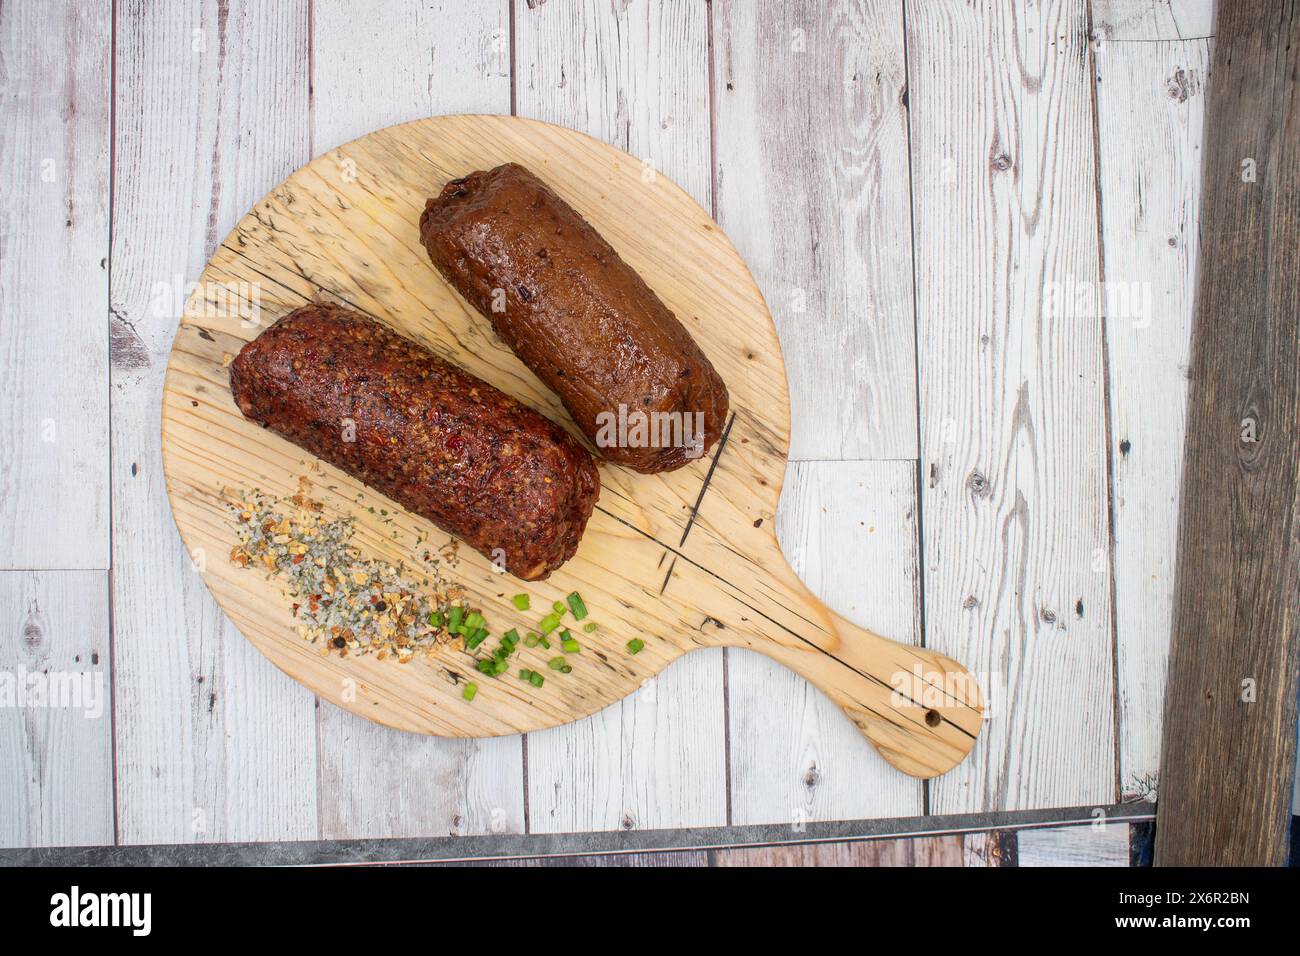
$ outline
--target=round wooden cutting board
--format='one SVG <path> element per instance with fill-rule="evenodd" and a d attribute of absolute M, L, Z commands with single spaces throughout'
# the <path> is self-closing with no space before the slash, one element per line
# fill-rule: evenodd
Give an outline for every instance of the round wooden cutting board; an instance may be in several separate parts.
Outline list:
<path fill-rule="evenodd" d="M 211 258 L 189 299 L 168 361 L 161 432 L 167 485 L 178 528 L 216 599 L 247 638 L 275 665 L 322 697 L 360 715 L 403 730 L 449 736 L 487 736 L 536 730 L 580 718 L 628 695 L 682 653 L 701 646 L 751 647 L 789 666 L 829 694 L 891 763 L 913 776 L 932 776 L 950 769 L 971 750 L 982 722 L 980 689 L 963 667 L 940 654 L 880 638 L 833 614 L 807 591 L 780 554 L 774 521 L 790 435 L 786 374 L 774 326 L 753 278 L 720 228 L 681 189 L 625 153 L 581 134 L 541 122 L 498 116 L 443 116 L 382 129 L 325 154 L 292 175 L 246 215 Z M 577 589 L 600 629 L 579 635 L 583 648 L 566 676 L 546 669 L 551 652 L 521 647 L 509 673 L 496 679 L 476 673 L 471 654 L 448 647 L 407 664 L 371 656 L 327 654 L 300 636 L 281 580 L 233 564 L 228 557 L 238 538 L 230 496 L 255 489 L 274 497 L 296 494 L 304 477 L 327 514 L 355 516 L 355 543 L 369 556 L 411 566 L 417 540 L 446 542 L 447 535 L 341 472 L 242 417 L 230 395 L 227 364 L 243 343 L 281 316 L 310 300 L 338 302 L 377 318 L 577 432 L 563 408 L 434 269 L 419 241 L 418 220 L 426 200 L 451 179 L 509 161 L 527 166 L 584 215 L 673 310 L 714 363 L 731 392 L 731 415 L 725 434 L 708 456 L 674 473 L 647 476 L 602 463 L 600 498 L 576 556 L 544 582 L 526 583 L 495 572 L 488 560 L 464 546 L 452 574 L 491 625 L 490 647 L 507 628 L 533 629 L 549 604 Z M 518 667 L 538 669 L 548 678 L 540 689 L 515 678 Z M 510 601 L 519 592 L 531 594 L 532 610 L 521 614 Z M 468 679 L 479 685 L 475 700 L 462 699 Z M 646 643 L 635 657 L 625 647 L 635 637 Z"/>

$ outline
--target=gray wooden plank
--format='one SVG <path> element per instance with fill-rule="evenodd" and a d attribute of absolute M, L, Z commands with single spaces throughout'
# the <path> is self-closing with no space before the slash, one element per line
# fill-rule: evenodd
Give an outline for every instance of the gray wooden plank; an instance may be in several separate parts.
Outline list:
<path fill-rule="evenodd" d="M 120 840 L 125 843 L 310 838 L 317 834 L 314 698 L 259 655 L 222 614 L 195 571 L 196 563 L 225 557 L 187 554 L 174 528 L 164 487 L 158 434 L 163 373 L 186 291 L 215 247 L 252 204 L 309 157 L 306 4 L 156 4 L 122 1 L 117 8 L 116 146 L 111 298 L 113 313 L 112 383 L 113 563 L 117 777 Z"/>
<path fill-rule="evenodd" d="M 919 815 L 924 812 L 922 783 L 891 769 L 837 706 L 803 679 L 755 652 L 730 650 L 728 675 L 732 806 L 733 824 L 784 822 L 798 828 L 809 821 Z M 920 642 L 915 463 L 910 461 L 798 462 L 789 467 L 778 516 L 778 533 L 786 558 L 814 592 L 848 619 L 906 643 Z"/>
<path fill-rule="evenodd" d="M 356 5 L 335 0 L 312 4 L 312 139 L 314 152 L 322 152 L 380 127 L 425 116 L 449 113 L 508 113 L 511 106 L 508 2 L 470 4 L 391 0 L 369 5 L 359 20 Z M 318 711 L 319 801 L 322 837 L 338 839 L 478 833 L 518 833 L 524 830 L 523 748 L 520 736 L 470 740 L 432 738 L 382 727 L 322 701 Z M 413 235 L 419 210 L 413 210 Z"/>
<path fill-rule="evenodd" d="M 111 684 L 109 652 L 107 571 L 2 571 L 0 579 L 0 847 L 20 847 L 112 844 L 114 840 Z"/>
<path fill-rule="evenodd" d="M 1158 865 L 1284 865 L 1287 859 L 1296 750 L 1297 690 L 1300 671 L 1300 326 L 1300 105 L 1300 5 L 1242 1 L 1218 7 L 1214 73 L 1206 115 L 1207 139 L 1201 194 L 1201 256 L 1197 286 L 1174 608 L 1160 773 L 1161 782 L 1155 860 Z"/>
<path fill-rule="evenodd" d="M 1083 0 L 1024 6 L 1009 4 L 966 6 L 916 2 L 906 9 L 920 357 L 922 550 L 927 644 L 963 662 L 981 678 L 992 705 L 991 716 L 970 759 L 931 784 L 931 811 L 940 813 L 1110 803 L 1116 788 L 1112 635 L 1102 315 L 1074 292 L 1097 289 L 1100 278 L 1090 62 Z"/>
<path fill-rule="evenodd" d="M 1201 146 L 1204 135 L 1204 105 L 1210 67 L 1210 40 L 1102 44 L 1096 50 L 1096 78 L 1106 316 L 1112 456 L 1116 633 L 1121 785 L 1124 795 L 1151 795 L 1156 782 L 1172 609 L 1196 256 L 1198 243 Z"/>
<path fill-rule="evenodd" d="M 312 7 L 312 138 L 317 154 L 385 126 L 429 116 L 454 113 L 509 113 L 511 99 L 510 0 L 468 3 L 451 0 L 381 0 L 367 4 L 361 17 L 356 5 L 345 0 L 314 0 Z"/>
<path fill-rule="evenodd" d="M 108 568 L 109 552 L 108 414 L 105 399 L 108 383 L 106 315 L 108 298 L 111 5 L 108 0 L 60 2 L 0 5 L 0 58 L 4 63 L 5 134 L 0 139 L 0 167 L 5 171 L 0 203 L 0 429 L 0 508 L 7 517 L 0 525 L 0 568 Z"/>
<path fill-rule="evenodd" d="M 642 160 L 647 175 L 668 175 L 708 210 L 711 190 L 708 103 L 707 7 L 701 4 L 515 4 L 515 84 L 517 113 L 570 126 L 618 146 Z M 536 831 L 692 826 L 726 823 L 726 788 L 722 652 L 708 649 L 683 657 L 630 698 L 575 724 L 528 735 L 528 786 L 531 830 Z"/>
<path fill-rule="evenodd" d="M 717 174 L 717 218 L 752 269 L 778 325 L 792 395 L 791 454 L 792 459 L 913 458 L 917 455 L 915 345 L 909 217 L 906 86 L 901 3 L 721 0 L 713 4 Z"/>

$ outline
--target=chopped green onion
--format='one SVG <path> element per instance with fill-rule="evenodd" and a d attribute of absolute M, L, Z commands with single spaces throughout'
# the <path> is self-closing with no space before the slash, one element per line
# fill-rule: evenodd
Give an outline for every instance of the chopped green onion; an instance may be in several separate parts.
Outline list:
<path fill-rule="evenodd" d="M 498 676 L 504 673 L 508 668 L 508 663 L 504 660 L 498 660 L 494 662 L 493 671 L 494 676 Z"/>
<path fill-rule="evenodd" d="M 581 620 L 588 616 L 588 611 L 579 592 L 575 591 L 568 595 L 567 599 L 569 607 L 572 611 L 575 620 Z"/>
<path fill-rule="evenodd" d="M 626 646 L 629 653 L 636 656 L 644 647 L 644 641 L 639 638 L 634 638 L 628 642 Z"/>
<path fill-rule="evenodd" d="M 431 627 L 438 628 L 442 627 L 444 621 L 444 617 L 442 613 L 438 611 L 432 611 L 428 616 L 428 623 Z"/>
<path fill-rule="evenodd" d="M 529 595 L 525 593 L 514 595 L 512 601 L 517 610 L 525 611 L 530 609 L 530 599 Z"/>
<path fill-rule="evenodd" d="M 466 684 L 462 696 L 467 701 L 471 701 L 475 698 L 477 691 L 477 684 L 472 682 Z"/>
<path fill-rule="evenodd" d="M 538 625 L 540 632 L 544 635 L 548 634 L 560 625 L 561 615 L 557 613 L 553 613 L 542 619 Z"/>
<path fill-rule="evenodd" d="M 526 681 L 530 680 L 530 678 L 533 672 L 528 669 L 523 669 L 521 668 L 518 673 L 519 679 Z"/>
<path fill-rule="evenodd" d="M 559 671 L 565 665 L 565 661 L 563 657 L 556 657 L 548 661 L 548 667 L 553 670 Z"/>
<path fill-rule="evenodd" d="M 473 650 L 477 648 L 488 635 L 488 631 L 482 628 L 478 628 L 465 636 L 465 642 L 467 650 Z"/>
<path fill-rule="evenodd" d="M 539 637 L 533 633 L 529 633 L 524 639 L 525 646 L 529 648 L 534 648 L 538 646 L 539 642 Z"/>
<path fill-rule="evenodd" d="M 477 661 L 476 667 L 481 672 L 488 675 L 494 674 L 495 670 L 495 662 L 489 658 L 484 658 Z"/>
<path fill-rule="evenodd" d="M 559 669 L 562 674 L 568 674 L 572 672 L 572 666 L 566 663 Z"/>
<path fill-rule="evenodd" d="M 560 601 L 555 601 L 552 606 L 554 612 L 562 616 L 568 609 L 564 603 Z"/>
<path fill-rule="evenodd" d="M 543 636 L 539 636 L 538 641 L 539 646 L 545 649 L 549 650 L 551 646 L 549 640 Z"/>
<path fill-rule="evenodd" d="M 544 682 L 544 677 L 539 673 L 535 672 L 531 672 L 529 678 L 528 678 L 533 687 L 539 688 L 543 686 Z"/>
<path fill-rule="evenodd" d="M 520 636 L 517 630 L 512 628 L 504 634 L 502 636 L 502 642 L 509 645 L 512 649 L 520 641 Z"/>
<path fill-rule="evenodd" d="M 464 608 L 458 605 L 454 605 L 450 608 L 449 617 L 449 630 L 454 633 L 460 633 L 464 612 Z"/>
<path fill-rule="evenodd" d="M 595 622 L 589 622 L 583 627 L 583 631 L 587 633 L 592 633 L 596 631 L 598 626 Z"/>
<path fill-rule="evenodd" d="M 484 627 L 485 623 L 485 619 L 481 613 L 477 611 L 472 611 L 464 620 L 465 626 L 472 630 L 479 628 Z"/>
<path fill-rule="evenodd" d="M 580 653 L 581 651 L 579 643 L 576 639 L 569 638 L 563 641 L 561 646 L 564 653 Z"/>

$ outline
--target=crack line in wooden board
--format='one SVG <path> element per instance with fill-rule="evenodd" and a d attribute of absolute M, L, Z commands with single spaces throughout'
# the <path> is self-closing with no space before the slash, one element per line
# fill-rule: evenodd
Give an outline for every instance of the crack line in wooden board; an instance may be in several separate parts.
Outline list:
<path fill-rule="evenodd" d="M 756 614 L 778 627 L 792 636 L 862 677 L 899 695 L 917 707 L 925 710 L 919 702 L 872 674 L 860 670 L 787 626 L 741 598 L 736 599 Z M 746 592 L 718 573 L 668 545 L 649 533 L 635 526 L 597 504 L 597 510 L 658 544 L 695 567 L 722 582 L 739 595 L 743 596 Z M 927 686 L 942 691 L 959 706 L 969 708 L 969 704 L 948 694 L 944 688 L 926 682 Z M 940 714 L 942 720 L 973 740 L 976 736 Z M 890 723 L 895 721 L 859 701 L 860 705 L 869 712 L 875 714 Z M 771 599 L 784 609 L 790 611 L 779 600 Z M 823 628 L 812 625 L 823 633 L 832 636 Z M 905 650 L 914 650 L 906 645 L 900 645 Z M 907 725 L 895 725 L 907 729 Z"/>
<path fill-rule="evenodd" d="M 722 454 L 725 449 L 737 413 L 733 410 L 722 434 L 712 462 L 702 484 L 679 542 L 679 548 L 684 545 L 698 514 L 700 506 L 711 482 Z"/>
<path fill-rule="evenodd" d="M 334 289 L 323 285 L 306 275 L 300 266 L 290 258 L 288 261 L 292 269 L 282 265 L 286 272 L 301 279 L 316 290 L 334 296 L 354 310 L 380 321 L 368 311 L 362 308 Z M 249 269 L 286 290 L 301 297 L 307 302 L 313 301 L 310 297 L 263 272 L 254 264 L 254 260 L 241 250 L 235 249 L 223 243 L 221 247 L 231 251 L 246 263 Z M 279 231 L 272 227 L 267 228 L 273 233 Z"/>
<path fill-rule="evenodd" d="M 725 427 L 708 472 L 702 484 L 679 542 L 679 547 L 684 546 L 686 540 L 694 523 L 703 499 L 715 472 L 718 462 L 725 447 L 737 414 L 733 411 Z M 675 556 L 659 588 L 659 594 L 663 596 L 671 579 L 676 562 Z"/>

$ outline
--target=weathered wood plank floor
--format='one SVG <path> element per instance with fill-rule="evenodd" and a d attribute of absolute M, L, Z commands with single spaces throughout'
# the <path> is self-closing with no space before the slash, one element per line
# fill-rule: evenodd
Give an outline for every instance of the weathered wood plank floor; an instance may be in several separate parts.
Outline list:
<path fill-rule="evenodd" d="M 111 696 L 99 718 L 0 707 L 0 846 L 429 836 L 782 823 L 1111 804 L 1155 792 L 1169 632 L 1205 101 L 1214 38 L 1208 0 L 1047 0 L 1029 5 L 942 0 L 633 0 L 614 2 L 384 0 L 358 8 L 341 0 L 172 4 L 63 0 L 0 6 L 0 51 L 7 64 L 0 286 L 0 668 L 91 673 Z M 217 243 L 255 201 L 310 157 L 379 126 L 447 112 L 515 113 L 575 127 L 627 150 L 710 208 L 750 265 L 778 323 L 792 390 L 793 456 L 778 525 L 785 550 L 810 586 L 841 614 L 892 637 L 940 647 L 978 671 L 992 697 L 991 720 L 968 763 L 928 785 L 894 773 L 826 699 L 781 667 L 746 652 L 690 654 L 635 696 L 582 722 L 525 737 L 464 741 L 417 738 L 377 727 L 316 700 L 261 659 L 215 607 L 176 535 L 163 489 L 158 434 L 161 379 L 183 297 Z M 980 854 L 971 840 L 933 849 L 943 859 Z"/>

